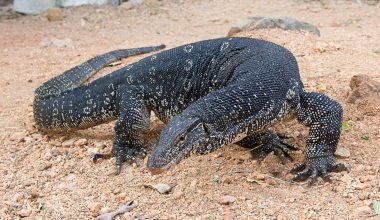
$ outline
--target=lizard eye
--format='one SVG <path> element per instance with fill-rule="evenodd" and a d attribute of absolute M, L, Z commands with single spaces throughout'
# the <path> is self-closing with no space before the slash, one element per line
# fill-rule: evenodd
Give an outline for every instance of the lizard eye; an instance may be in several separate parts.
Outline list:
<path fill-rule="evenodd" d="M 179 139 L 179 141 L 183 141 L 185 138 L 185 136 L 180 136 Z"/>
<path fill-rule="evenodd" d="M 184 135 L 180 135 L 182 136 L 177 136 L 175 140 L 175 142 L 178 142 L 176 143 L 184 141 L 185 137 Z"/>

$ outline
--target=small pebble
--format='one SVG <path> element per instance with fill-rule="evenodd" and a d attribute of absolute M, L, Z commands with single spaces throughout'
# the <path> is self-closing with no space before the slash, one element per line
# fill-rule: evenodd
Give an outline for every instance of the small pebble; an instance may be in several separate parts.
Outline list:
<path fill-rule="evenodd" d="M 341 159 L 348 158 L 351 156 L 350 153 L 351 152 L 347 149 L 343 147 L 339 146 L 336 150 L 334 154 L 336 157 Z"/>
<path fill-rule="evenodd" d="M 351 184 L 352 180 L 353 180 L 349 174 L 344 174 L 340 179 L 341 181 L 348 185 L 349 184 Z"/>
<path fill-rule="evenodd" d="M 128 200 L 129 199 L 126 192 L 123 192 L 121 193 L 116 196 L 116 200 L 120 203 L 126 203 Z"/>
<path fill-rule="evenodd" d="M 100 213 L 107 213 L 112 212 L 112 209 L 110 207 L 106 206 L 107 207 L 104 207 L 100 209 Z"/>
<path fill-rule="evenodd" d="M 190 188 L 193 189 L 195 189 L 197 182 L 197 181 L 195 178 L 190 184 Z"/>
<path fill-rule="evenodd" d="M 359 192 L 358 198 L 361 200 L 365 200 L 369 199 L 370 195 L 370 193 L 368 192 L 361 192 L 360 194 Z"/>
<path fill-rule="evenodd" d="M 25 134 L 23 133 L 25 132 L 14 132 L 9 138 L 9 140 L 13 141 L 20 142 L 24 141 Z"/>
<path fill-rule="evenodd" d="M 49 142 L 50 144 L 57 147 L 61 147 L 62 145 L 62 143 L 58 141 L 54 140 L 53 140 Z"/>
<path fill-rule="evenodd" d="M 68 139 L 70 140 L 66 140 L 62 142 L 62 147 L 70 147 L 74 145 L 75 139 Z"/>
<path fill-rule="evenodd" d="M 62 153 L 58 150 L 59 149 L 54 148 L 50 151 L 50 152 L 53 157 L 56 157 Z"/>
<path fill-rule="evenodd" d="M 356 183 L 358 184 L 354 185 L 354 188 L 358 190 L 362 190 L 370 187 L 370 185 L 366 183 Z"/>
<path fill-rule="evenodd" d="M 256 173 L 258 174 L 255 174 L 255 178 L 258 180 L 265 180 L 266 177 L 264 177 L 266 176 L 260 173 Z"/>
<path fill-rule="evenodd" d="M 369 175 L 364 175 L 366 176 L 361 176 L 359 177 L 359 181 L 362 183 L 371 181 L 372 179 L 373 181 L 373 176 Z"/>
<path fill-rule="evenodd" d="M 48 21 L 59 21 L 63 20 L 62 10 L 59 8 L 53 7 L 55 8 L 49 8 L 47 11 L 47 17 Z"/>
<path fill-rule="evenodd" d="M 176 189 L 174 193 L 173 194 L 173 198 L 176 200 L 181 198 L 184 194 L 182 190 Z"/>
<path fill-rule="evenodd" d="M 271 178 L 270 178 L 266 180 L 267 183 L 272 186 L 277 186 L 278 184 L 279 183 L 275 180 Z"/>
<path fill-rule="evenodd" d="M 38 166 L 38 170 L 40 171 L 43 171 L 48 169 L 51 168 L 52 164 L 48 162 L 46 163 L 41 164 Z"/>
<path fill-rule="evenodd" d="M 24 199 L 22 194 L 18 193 L 16 193 L 13 198 L 16 203 L 21 203 L 23 200 Z"/>
<path fill-rule="evenodd" d="M 51 160 L 52 156 L 52 153 L 51 152 L 47 152 L 43 155 L 43 159 L 47 161 Z"/>
<path fill-rule="evenodd" d="M 32 211 L 31 209 L 23 209 L 19 211 L 18 210 L 17 215 L 19 215 L 21 217 L 26 217 L 30 216 L 30 215 Z"/>
<path fill-rule="evenodd" d="M 93 144 L 95 148 L 102 149 L 106 147 L 106 146 L 103 142 L 99 141 L 95 141 Z"/>
<path fill-rule="evenodd" d="M 24 141 L 26 145 L 28 145 L 34 142 L 36 140 L 34 138 L 30 137 L 24 137 L 23 141 Z"/>
<path fill-rule="evenodd" d="M 357 216 L 366 216 L 372 214 L 373 214 L 372 211 L 372 209 L 370 207 L 366 206 L 361 206 L 363 207 L 359 207 L 354 210 L 354 214 Z"/>
<path fill-rule="evenodd" d="M 234 203 L 236 200 L 236 198 L 232 196 L 226 195 L 224 196 L 223 196 L 218 199 L 218 203 L 224 205 L 228 205 Z"/>
<path fill-rule="evenodd" d="M 224 176 L 222 182 L 226 184 L 231 184 L 232 182 L 232 178 L 230 176 L 226 176 L 225 178 Z"/>
<path fill-rule="evenodd" d="M 87 139 L 83 138 L 76 140 L 74 143 L 75 146 L 82 146 L 87 144 L 88 143 Z"/>
<path fill-rule="evenodd" d="M 99 202 L 94 202 L 92 203 L 91 203 L 88 205 L 88 209 L 89 208 L 91 212 L 96 213 L 100 213 L 100 211 L 102 208 L 102 204 Z"/>

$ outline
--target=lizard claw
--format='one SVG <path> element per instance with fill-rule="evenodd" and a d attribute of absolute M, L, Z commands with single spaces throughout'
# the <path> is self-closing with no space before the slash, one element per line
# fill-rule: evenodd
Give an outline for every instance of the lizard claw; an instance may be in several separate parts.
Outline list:
<path fill-rule="evenodd" d="M 91 157 L 94 163 L 95 163 L 100 159 L 109 159 L 112 157 L 116 157 L 116 170 L 115 174 L 117 175 L 121 173 L 122 164 L 125 162 L 129 164 L 136 162 L 138 158 L 143 158 L 147 155 L 145 149 L 141 148 L 121 148 L 124 150 L 116 151 L 114 152 L 116 153 L 91 153 Z"/>
<path fill-rule="evenodd" d="M 330 172 L 336 172 L 347 171 L 348 169 L 345 164 L 339 163 L 334 163 L 333 161 L 333 157 L 331 156 L 327 156 L 329 157 L 325 157 L 313 158 L 309 159 L 308 163 L 303 163 L 295 166 L 291 171 L 291 173 L 295 174 L 295 175 L 293 179 L 295 181 L 303 181 L 307 179 L 308 179 L 308 185 L 310 186 L 314 184 L 317 180 L 318 176 L 319 176 L 326 182 L 331 182 L 331 177 L 329 173 Z"/>
<path fill-rule="evenodd" d="M 289 137 L 285 135 L 280 135 L 272 133 L 270 133 L 266 138 L 265 136 L 264 144 L 261 145 L 251 150 L 251 154 L 253 155 L 253 158 L 264 159 L 269 153 L 273 152 L 277 156 L 284 162 L 287 160 L 293 161 L 293 158 L 289 155 L 290 151 L 299 150 L 295 146 L 284 141 L 284 139 L 288 139 Z"/>
<path fill-rule="evenodd" d="M 137 159 L 141 159 L 145 157 L 147 155 L 145 149 L 140 147 L 139 148 L 135 147 L 136 148 L 122 148 L 126 150 L 123 150 L 116 153 L 116 175 L 120 174 L 121 172 L 122 164 L 124 163 L 131 164 L 137 161 Z"/>
<path fill-rule="evenodd" d="M 90 153 L 92 154 L 90 155 L 93 162 L 95 163 L 100 159 L 108 159 L 114 156 L 112 153 L 102 153 L 92 152 L 94 153 Z"/>

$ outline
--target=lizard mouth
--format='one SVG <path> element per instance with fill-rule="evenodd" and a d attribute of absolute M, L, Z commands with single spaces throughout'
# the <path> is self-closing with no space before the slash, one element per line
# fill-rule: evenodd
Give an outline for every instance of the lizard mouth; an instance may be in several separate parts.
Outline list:
<path fill-rule="evenodd" d="M 149 170 L 152 174 L 153 175 L 157 175 L 162 173 L 165 172 L 170 169 L 173 164 L 174 163 L 170 163 L 160 168 L 154 167 L 150 167 L 148 168 Z"/>

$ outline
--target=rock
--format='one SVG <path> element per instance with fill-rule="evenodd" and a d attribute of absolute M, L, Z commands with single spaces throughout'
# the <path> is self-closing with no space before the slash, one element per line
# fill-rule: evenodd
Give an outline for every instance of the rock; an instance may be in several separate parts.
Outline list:
<path fill-rule="evenodd" d="M 59 1 L 55 1 L 57 6 L 68 7 L 78 6 L 83 5 L 89 4 L 94 5 L 98 5 L 111 4 L 115 5 L 115 1 L 119 2 L 116 0 L 61 0 Z"/>
<path fill-rule="evenodd" d="M 370 198 L 370 193 L 368 192 L 362 192 L 358 194 L 358 198 L 361 200 L 366 200 Z"/>
<path fill-rule="evenodd" d="M 28 137 L 24 137 L 23 140 L 24 141 L 26 145 L 28 145 L 34 142 L 35 141 L 34 138 L 30 137 L 26 136 Z"/>
<path fill-rule="evenodd" d="M 350 151 L 347 149 L 343 147 L 339 146 L 338 147 L 335 152 L 334 154 L 336 157 L 342 159 L 351 157 L 350 156 Z"/>
<path fill-rule="evenodd" d="M 26 0 L 14 0 L 13 5 L 13 10 L 20 13 L 29 14 L 38 14 L 46 10 L 54 5 L 54 1 L 48 0 L 32 0 L 34 1 Z"/>
<path fill-rule="evenodd" d="M 225 176 L 224 178 L 223 176 L 222 183 L 228 184 L 231 184 L 232 182 L 232 178 L 229 176 Z"/>
<path fill-rule="evenodd" d="M 68 139 L 70 140 L 66 140 L 62 142 L 62 147 L 70 147 L 74 145 L 75 139 Z"/>
<path fill-rule="evenodd" d="M 110 207 L 106 206 L 106 207 L 101 208 L 100 213 L 107 213 L 112 212 L 112 209 Z"/>
<path fill-rule="evenodd" d="M 363 172 L 363 171 L 365 168 L 365 166 L 361 164 L 354 166 L 353 169 L 354 172 L 359 172 L 357 173 Z"/>
<path fill-rule="evenodd" d="M 54 148 L 50 151 L 50 152 L 53 157 L 57 157 L 57 156 L 61 155 L 61 153 L 58 149 Z"/>
<path fill-rule="evenodd" d="M 130 10 L 134 8 L 138 5 L 144 2 L 142 1 L 144 0 L 130 0 L 126 2 L 123 2 L 119 7 L 123 9 Z"/>
<path fill-rule="evenodd" d="M 21 142 L 24 141 L 25 134 L 23 133 L 25 132 L 15 132 L 11 134 L 9 138 L 11 141 Z"/>
<path fill-rule="evenodd" d="M 371 186 L 367 183 L 356 183 L 358 184 L 354 185 L 354 188 L 357 190 L 363 190 L 370 187 Z"/>
<path fill-rule="evenodd" d="M 91 148 L 91 147 L 87 149 L 87 153 L 91 154 L 90 155 L 94 154 L 99 153 L 99 149 L 97 148 Z"/>
<path fill-rule="evenodd" d="M 0 0 L 0 6 L 3 7 L 11 4 L 13 2 L 10 0 Z"/>
<path fill-rule="evenodd" d="M 83 138 L 76 140 L 74 143 L 75 146 L 82 146 L 87 144 L 88 143 L 87 139 Z"/>
<path fill-rule="evenodd" d="M 271 178 L 269 178 L 266 180 L 266 184 L 267 183 L 272 186 L 276 186 L 280 184 L 275 180 Z"/>
<path fill-rule="evenodd" d="M 59 21 L 63 20 L 62 10 L 59 8 L 55 7 L 53 8 L 49 8 L 47 11 L 47 17 L 48 21 Z"/>
<path fill-rule="evenodd" d="M 344 174 L 341 178 L 340 180 L 346 184 L 348 185 L 351 184 L 352 180 L 353 180 L 349 174 Z"/>
<path fill-rule="evenodd" d="M 236 198 L 232 196 L 226 195 L 224 196 L 223 196 L 218 199 L 218 203 L 224 205 L 228 205 L 234 203 L 236 200 Z"/>
<path fill-rule="evenodd" d="M 127 193 L 125 192 L 123 192 L 121 193 L 116 196 L 116 200 L 120 203 L 126 203 L 128 200 L 129 199 Z"/>
<path fill-rule="evenodd" d="M 262 181 L 266 179 L 265 175 L 261 174 L 262 173 L 258 173 L 254 175 L 256 179 Z"/>
<path fill-rule="evenodd" d="M 366 206 L 361 206 L 363 207 L 359 207 L 354 210 L 354 214 L 357 216 L 363 216 L 361 217 L 373 214 L 372 211 L 372 209 L 370 207 Z"/>
<path fill-rule="evenodd" d="M 17 215 L 19 215 L 21 217 L 26 217 L 30 216 L 30 215 L 32 211 L 31 209 L 23 209 L 19 211 L 18 210 Z"/>
<path fill-rule="evenodd" d="M 376 81 L 369 76 L 364 74 L 359 74 L 361 75 L 356 75 L 351 78 L 350 85 L 351 90 L 347 99 L 348 104 L 349 103 L 354 103 L 359 100 L 368 100 L 369 102 L 374 104 L 377 103 L 376 105 L 380 104 L 380 83 Z"/>
<path fill-rule="evenodd" d="M 48 169 L 52 167 L 52 164 L 49 162 L 48 162 L 38 165 L 37 169 L 39 170 L 37 171 L 43 171 Z"/>
<path fill-rule="evenodd" d="M 52 156 L 52 154 L 49 150 L 49 152 L 47 152 L 41 157 L 46 161 L 47 161 L 51 160 Z"/>
<path fill-rule="evenodd" d="M 195 188 L 197 184 L 197 180 L 195 178 L 190 184 L 190 188 L 193 190 L 195 190 Z"/>
<path fill-rule="evenodd" d="M 166 194 L 170 192 L 175 185 L 176 184 L 171 184 L 171 185 L 163 183 L 160 183 L 156 184 L 149 184 L 144 186 L 157 190 L 160 194 Z"/>
<path fill-rule="evenodd" d="M 293 18 L 289 17 L 270 17 L 256 16 L 250 18 L 246 20 L 241 21 L 231 27 L 228 33 L 228 36 L 231 36 L 239 32 L 247 30 L 251 31 L 258 29 L 264 29 L 279 28 L 285 30 L 307 31 L 319 36 L 320 36 L 319 30 L 314 26 L 308 23 L 299 21 Z"/>
<path fill-rule="evenodd" d="M 16 193 L 13 197 L 14 201 L 17 203 L 22 203 L 22 202 L 24 198 L 22 194 L 18 193 Z"/>
<path fill-rule="evenodd" d="M 252 24 L 252 20 L 250 19 L 247 19 L 240 21 L 232 26 L 231 27 L 227 35 L 228 36 L 233 36 L 233 35 L 242 31 L 247 30 L 248 27 Z"/>
<path fill-rule="evenodd" d="M 95 148 L 102 149 L 106 147 L 106 146 L 103 142 L 99 141 L 95 141 L 93 144 Z"/>
<path fill-rule="evenodd" d="M 176 200 L 181 198 L 184 194 L 182 190 L 176 189 L 178 190 L 175 190 L 174 194 L 173 192 L 173 198 Z"/>
<path fill-rule="evenodd" d="M 50 144 L 57 147 L 61 147 L 62 145 L 62 143 L 56 140 L 53 140 L 49 141 Z"/>
<path fill-rule="evenodd" d="M 99 202 L 94 202 L 92 203 L 91 203 L 88 205 L 88 209 L 89 208 L 91 212 L 96 213 L 100 213 L 100 211 L 102 208 L 102 204 Z"/>
<path fill-rule="evenodd" d="M 74 49 L 75 47 L 74 43 L 70 38 L 58 39 L 55 38 L 51 39 L 45 39 L 40 42 L 38 46 L 38 47 L 42 49 L 43 48 L 53 47 L 64 48 Z"/>
<path fill-rule="evenodd" d="M 374 177 L 370 175 L 364 175 L 366 176 L 361 176 L 359 177 L 359 181 L 362 183 L 368 182 L 374 179 Z"/>

